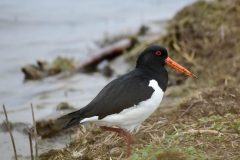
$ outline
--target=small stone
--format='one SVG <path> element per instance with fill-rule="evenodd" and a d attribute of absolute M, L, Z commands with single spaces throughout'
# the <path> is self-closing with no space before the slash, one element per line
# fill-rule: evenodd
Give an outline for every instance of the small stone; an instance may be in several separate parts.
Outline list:
<path fill-rule="evenodd" d="M 120 155 L 121 153 L 121 148 L 119 147 L 115 147 L 110 150 L 110 155 Z"/>
<path fill-rule="evenodd" d="M 67 103 L 68 102 L 62 102 L 58 104 L 56 109 L 57 111 L 62 110 L 68 110 L 66 109 L 74 110 L 75 108 Z"/>

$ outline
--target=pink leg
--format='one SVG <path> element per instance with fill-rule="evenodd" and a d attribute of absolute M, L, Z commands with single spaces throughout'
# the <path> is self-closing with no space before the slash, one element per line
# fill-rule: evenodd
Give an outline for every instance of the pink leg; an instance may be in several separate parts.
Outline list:
<path fill-rule="evenodd" d="M 128 158 L 131 154 L 131 144 L 133 140 L 132 135 L 128 132 L 120 128 L 116 128 L 104 126 L 99 127 L 104 130 L 116 132 L 117 133 L 125 139 L 127 143 L 127 156 Z"/>

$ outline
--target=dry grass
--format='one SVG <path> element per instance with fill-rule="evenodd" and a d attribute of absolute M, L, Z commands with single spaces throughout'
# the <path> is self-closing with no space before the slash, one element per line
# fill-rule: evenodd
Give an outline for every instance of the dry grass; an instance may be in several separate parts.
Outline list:
<path fill-rule="evenodd" d="M 232 88 L 216 88 L 209 90 L 205 90 L 199 94 L 193 96 L 180 104 L 176 109 L 172 110 L 166 109 L 160 110 L 150 117 L 143 125 L 138 133 L 136 134 L 133 146 L 135 152 L 129 159 L 150 159 L 154 158 L 163 159 L 167 159 L 170 157 L 177 159 L 180 157 L 183 159 L 191 159 L 192 156 L 196 159 L 238 159 L 240 156 L 239 150 L 240 146 L 240 100 L 240 90 Z M 124 159 L 125 155 L 125 145 L 123 140 L 113 133 L 105 132 L 94 126 L 91 126 L 87 129 L 82 125 L 75 136 L 74 141 L 62 150 L 52 150 L 47 153 L 41 155 L 41 159 L 92 159 L 96 160 L 101 159 Z"/>

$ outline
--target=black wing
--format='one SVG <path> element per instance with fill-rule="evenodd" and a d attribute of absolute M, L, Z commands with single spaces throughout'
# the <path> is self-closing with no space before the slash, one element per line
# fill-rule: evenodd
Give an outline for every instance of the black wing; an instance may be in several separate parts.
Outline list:
<path fill-rule="evenodd" d="M 101 90 L 99 94 L 85 107 L 83 108 L 84 116 L 85 117 L 99 116 L 99 119 L 101 119 L 108 115 L 118 113 L 125 109 L 137 104 L 144 100 L 149 99 L 154 91 L 151 87 L 148 86 L 149 84 L 150 79 L 142 74 L 137 70 L 135 70 L 111 82 Z"/>

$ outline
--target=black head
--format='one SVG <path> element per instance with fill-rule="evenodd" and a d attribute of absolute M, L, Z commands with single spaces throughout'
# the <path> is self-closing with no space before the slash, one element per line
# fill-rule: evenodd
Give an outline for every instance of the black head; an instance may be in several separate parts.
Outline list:
<path fill-rule="evenodd" d="M 139 68 L 150 71 L 150 70 L 156 72 L 160 72 L 164 71 L 165 73 L 165 67 L 164 69 L 165 64 L 166 64 L 171 67 L 188 76 L 193 77 L 197 77 L 188 70 L 173 60 L 168 56 L 168 52 L 167 49 L 161 46 L 157 45 L 152 45 L 148 47 L 140 54 L 140 55 L 138 58 L 136 68 Z"/>
<path fill-rule="evenodd" d="M 168 56 L 168 52 L 167 49 L 161 46 L 157 45 L 152 45 L 148 47 L 147 47 L 140 55 L 138 58 L 136 67 L 139 68 L 144 68 L 154 70 L 160 70 L 158 69 L 164 67 L 165 63 L 165 59 L 166 60 Z"/>

